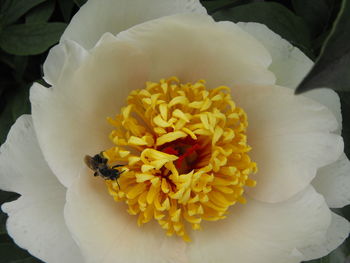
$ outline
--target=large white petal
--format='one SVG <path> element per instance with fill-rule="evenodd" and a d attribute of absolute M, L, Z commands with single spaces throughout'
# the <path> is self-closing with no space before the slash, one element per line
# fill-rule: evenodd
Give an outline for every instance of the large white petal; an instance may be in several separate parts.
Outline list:
<path fill-rule="evenodd" d="M 51 168 L 62 183 L 68 186 L 76 176 L 86 154 L 92 155 L 109 148 L 111 144 L 108 138 L 111 127 L 106 121 L 106 117 L 114 117 L 125 103 L 126 97 L 131 90 L 143 87 L 146 80 L 146 62 L 135 48 L 116 39 L 111 34 L 106 34 L 98 44 L 84 60 L 83 65 L 68 66 L 77 63 L 77 54 L 85 53 L 76 48 L 67 49 L 67 72 L 63 72 L 57 84 L 52 88 L 46 88 L 38 84 L 33 85 L 30 96 L 34 123 L 36 128 L 38 139 L 45 157 Z"/>
<path fill-rule="evenodd" d="M 249 33 L 262 43 L 272 56 L 272 62 L 269 68 L 275 75 L 277 85 L 279 85 L 295 89 L 297 86 L 306 75 L 312 67 L 313 63 L 305 54 L 265 26 L 265 25 L 257 23 L 237 23 L 244 30 Z M 341 125 L 342 121 L 339 96 L 332 90 L 328 89 L 316 89 L 303 94 L 304 95 L 321 103 L 330 109 L 336 117 L 340 125 Z M 338 131 L 340 131 L 341 126 Z"/>
<path fill-rule="evenodd" d="M 73 18 L 68 26 L 61 39 L 62 40 L 74 40 L 86 48 L 92 48 L 95 44 L 105 32 L 116 34 L 133 26 L 144 22 L 164 16 L 180 13 L 194 13 L 207 14 L 205 9 L 198 0 L 115 0 L 89 0 L 78 12 Z"/>
<path fill-rule="evenodd" d="M 333 208 L 339 208 L 344 206 L 350 204 L 350 163 L 348 159 L 344 153 L 338 161 L 334 163 L 319 170 L 316 178 L 311 182 L 316 189 L 316 190 L 324 196 L 329 206 Z"/>
<path fill-rule="evenodd" d="M 65 224 L 63 216 L 63 209 L 65 201 L 66 190 L 57 180 L 47 165 L 41 152 L 37 141 L 30 116 L 21 116 L 11 129 L 7 140 L 0 150 L 0 188 L 4 190 L 16 192 L 22 195 L 18 200 L 9 203 L 5 203 L 2 207 L 3 211 L 9 215 L 7 222 L 7 230 L 10 235 L 20 247 L 27 249 L 30 253 L 44 261 L 50 263 L 71 262 L 83 262 L 79 249 L 73 240 Z"/>
<path fill-rule="evenodd" d="M 233 23 L 222 22 L 217 24 L 210 16 L 191 14 L 179 14 L 158 19 L 136 26 L 126 31 L 119 33 L 116 37 L 127 41 L 140 48 L 150 60 L 150 80 L 157 81 L 161 78 L 167 78 L 174 75 L 180 78 L 181 82 L 192 82 L 201 79 L 206 79 L 209 88 L 214 88 L 220 85 L 227 85 L 232 86 L 240 84 L 263 84 L 268 85 L 274 83 L 275 79 L 274 75 L 267 69 L 271 62 L 271 57 L 264 47 L 256 40 Z"/>
<path fill-rule="evenodd" d="M 273 262 L 294 263 L 298 263 L 304 259 L 302 255 L 298 250 L 307 246 L 319 244 L 325 240 L 327 229 L 331 221 L 331 213 L 328 208 L 321 195 L 317 194 L 310 186 L 308 188 L 289 200 L 281 203 L 272 204 L 259 202 L 249 198 L 247 204 L 233 207 L 228 218 L 220 221 L 207 223 L 203 224 L 203 231 L 192 232 L 193 242 L 189 243 L 189 247 L 188 251 L 191 263 L 203 262 L 210 263 L 214 263 L 218 262 L 223 263 L 239 262 L 250 263 L 269 263 Z"/>
<path fill-rule="evenodd" d="M 336 214 L 332 213 L 332 221 L 330 226 L 327 232 L 326 240 L 323 242 L 313 246 L 306 247 L 300 250 L 303 254 L 305 256 L 305 260 L 309 260 L 326 256 L 328 254 L 336 248 L 343 243 L 344 240 L 348 237 L 350 230 L 350 225 L 348 221 L 344 218 Z"/>
<path fill-rule="evenodd" d="M 256 23 L 237 23 L 240 27 L 251 34 L 263 44 L 270 53 L 272 57 L 272 62 L 270 69 L 275 73 L 277 80 L 277 84 L 295 89 L 300 82 L 311 69 L 313 62 L 297 48 L 293 46 L 269 29 L 264 25 Z M 332 207 L 341 207 L 350 203 L 350 194 L 349 190 L 350 184 L 350 169 L 350 165 L 344 153 L 342 158 L 335 163 L 320 169 L 313 183 L 317 191 L 324 195 L 328 204 Z M 321 103 L 331 110 L 336 117 L 339 124 L 338 129 L 333 132 L 340 134 L 342 121 L 341 108 L 339 97 L 333 90 L 320 88 L 304 93 L 303 95 Z"/>
<path fill-rule="evenodd" d="M 67 203 L 65 209 L 65 216 L 67 224 L 79 245 L 87 263 L 115 263 L 119 262 L 138 263 L 183 263 L 187 262 L 185 251 L 186 245 L 180 238 L 168 238 L 159 225 L 153 222 L 140 227 L 137 226 L 137 217 L 128 214 L 126 205 L 122 203 L 116 203 L 108 193 L 103 179 L 92 177 L 91 172 L 83 169 L 81 175 L 68 190 L 67 197 Z"/>
<path fill-rule="evenodd" d="M 258 185 L 254 188 L 248 189 L 249 193 L 257 199 L 268 202 L 278 202 L 289 198 L 307 186 L 315 176 L 317 169 L 336 161 L 343 150 L 343 141 L 339 135 L 331 134 L 337 127 L 337 121 L 331 112 L 321 104 L 302 96 L 294 96 L 293 91 L 287 88 L 276 86 L 242 86 L 232 90 L 232 94 L 238 105 L 247 112 L 249 124 L 248 131 L 248 144 L 252 146 L 251 157 L 258 165 L 258 173 L 256 178 Z"/>

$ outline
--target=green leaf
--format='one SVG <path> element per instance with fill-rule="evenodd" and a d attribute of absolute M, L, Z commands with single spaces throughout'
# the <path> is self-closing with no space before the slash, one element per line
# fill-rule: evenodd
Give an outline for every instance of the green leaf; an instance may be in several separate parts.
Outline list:
<path fill-rule="evenodd" d="M 27 252 L 24 251 L 15 246 L 16 245 L 9 242 L 7 243 L 1 243 L 0 246 L 0 250 L 1 260 L 0 262 L 9 262 L 17 260 L 23 258 L 28 257 L 28 256 Z"/>
<path fill-rule="evenodd" d="M 16 93 L 12 101 L 11 105 L 11 109 L 12 117 L 14 121 L 19 117 L 24 114 L 26 114 L 30 113 L 30 109 L 29 92 L 29 88 L 25 87 L 27 88 L 23 88 L 18 92 Z"/>
<path fill-rule="evenodd" d="M 282 5 L 274 2 L 257 2 L 254 3 L 243 5 L 225 10 L 218 11 L 213 14 L 214 19 L 220 21 L 227 20 L 235 22 L 256 22 L 264 24 L 283 38 L 287 40 L 293 45 L 297 46 L 310 56 L 312 56 L 311 49 L 311 38 L 309 30 L 304 21 Z"/>
<path fill-rule="evenodd" d="M 314 36 L 318 35 L 324 31 L 326 25 L 329 21 L 331 13 L 330 10 L 331 7 L 328 4 L 326 0 L 307 0 L 309 1 L 301 0 L 292 0 L 293 7 L 297 15 L 303 18 L 307 23 L 311 29 Z"/>
<path fill-rule="evenodd" d="M 7 235 L 9 234 L 0 234 L 0 244 L 3 243 L 7 243 L 11 242 L 12 239 Z"/>
<path fill-rule="evenodd" d="M 51 85 L 47 83 L 44 79 L 39 79 L 34 81 L 36 82 L 43 86 L 47 88 L 49 88 Z"/>
<path fill-rule="evenodd" d="M 19 260 L 17 260 L 11 263 L 41 263 L 43 262 L 38 259 L 31 256 L 30 257 Z"/>
<path fill-rule="evenodd" d="M 24 73 L 28 64 L 28 57 L 24 56 L 15 56 L 13 60 L 14 65 L 15 67 L 14 76 L 17 82 L 21 83 Z"/>
<path fill-rule="evenodd" d="M 41 23 L 39 24 L 25 24 L 9 26 L 3 30 L 0 36 L 0 47 L 5 51 L 11 54 L 20 55 L 32 55 L 39 54 L 44 52 L 50 47 L 59 41 L 59 39 L 67 25 L 64 23 Z"/>
<path fill-rule="evenodd" d="M 55 1 L 53 0 L 49 0 L 45 2 L 32 9 L 26 16 L 26 23 L 40 23 L 47 22 L 51 16 L 54 10 L 55 6 Z"/>
<path fill-rule="evenodd" d="M 19 196 L 19 194 L 13 192 L 9 192 L 0 190 L 0 205 L 1 205 L 6 202 L 10 202 L 17 199 Z"/>
<path fill-rule="evenodd" d="M 308 261 L 305 261 L 305 263 L 333 263 L 331 262 L 330 261 L 330 260 L 328 256 L 327 256 L 325 257 L 324 257 L 320 259 Z M 344 263 L 346 262 L 342 262 L 342 263 Z M 341 263 L 341 262 L 337 262 L 340 263 Z"/>
<path fill-rule="evenodd" d="M 4 213 L 0 211 L 0 235 L 5 234 L 7 233 L 6 226 L 7 215 Z"/>
<path fill-rule="evenodd" d="M 342 132 L 342 136 L 344 140 L 345 148 L 344 150 L 347 156 L 350 158 L 350 93 L 348 92 L 339 92 L 340 99 L 341 103 L 341 107 L 343 122 Z M 350 208 L 348 214 L 348 218 L 350 221 Z"/>
<path fill-rule="evenodd" d="M 0 14 L 0 28 L 4 25 L 8 25 L 14 22 L 32 8 L 41 3 L 45 2 L 47 0 L 5 0 L 1 7 Z"/>
<path fill-rule="evenodd" d="M 10 128 L 14 121 L 13 120 L 11 108 L 10 108 L 7 104 L 5 108 L 0 114 L 0 142 L 1 144 L 6 140 L 8 132 L 10 129 Z"/>
<path fill-rule="evenodd" d="M 0 59 L 2 63 L 11 68 L 14 68 L 13 59 L 13 55 L 11 55 L 5 52 L 0 49 Z M 5 77 L 3 78 L 4 80 L 5 78 Z M 9 76 L 5 76 L 7 77 Z"/>
<path fill-rule="evenodd" d="M 350 0 L 343 0 L 339 14 L 334 24 L 331 32 L 324 44 L 321 53 L 312 69 L 297 88 L 296 93 L 300 93 L 320 87 L 328 87 L 334 90 L 341 91 L 350 91 L 350 12 Z"/>
<path fill-rule="evenodd" d="M 217 0 L 215 1 L 201 1 L 202 5 L 206 8 L 209 14 L 211 14 L 220 10 L 223 9 L 227 8 L 232 7 L 243 4 L 246 4 L 252 1 L 246 0 Z"/>
<path fill-rule="evenodd" d="M 74 1 L 78 7 L 80 7 L 86 3 L 88 1 L 86 0 L 74 0 Z"/>
<path fill-rule="evenodd" d="M 0 96 L 1 96 L 3 92 L 7 89 L 13 88 L 11 87 L 15 84 L 12 81 L 4 79 L 0 79 Z"/>
<path fill-rule="evenodd" d="M 0 254 L 1 256 L 0 263 L 37 263 L 41 262 L 33 257 L 26 251 L 18 247 L 13 243 L 8 242 L 6 243 L 0 243 Z"/>
<path fill-rule="evenodd" d="M 72 13 L 74 6 L 74 1 L 72 0 L 59 0 L 58 3 L 64 19 L 64 21 L 69 22 L 71 18 Z"/>

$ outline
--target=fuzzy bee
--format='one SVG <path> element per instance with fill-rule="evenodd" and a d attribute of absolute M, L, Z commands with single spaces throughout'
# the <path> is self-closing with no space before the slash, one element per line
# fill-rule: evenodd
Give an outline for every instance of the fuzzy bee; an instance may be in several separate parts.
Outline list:
<path fill-rule="evenodd" d="M 96 155 L 92 157 L 88 155 L 85 156 L 84 160 L 86 164 L 90 169 L 94 171 L 94 176 L 99 176 L 106 180 L 116 180 L 119 188 L 120 188 L 118 181 L 119 176 L 125 171 L 121 171 L 115 168 L 123 166 L 124 165 L 115 165 L 111 167 L 107 165 L 108 159 L 104 158 L 102 152 L 100 154 L 96 154 Z"/>

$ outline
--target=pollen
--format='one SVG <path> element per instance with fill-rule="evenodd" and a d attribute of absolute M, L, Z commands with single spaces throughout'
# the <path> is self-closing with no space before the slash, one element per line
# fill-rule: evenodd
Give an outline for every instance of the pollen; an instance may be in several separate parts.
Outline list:
<path fill-rule="evenodd" d="M 169 236 L 176 235 L 181 237 L 186 241 L 190 241 L 189 229 L 200 230 L 202 220 L 217 221 L 225 218 L 229 211 L 229 207 L 237 203 L 247 203 L 244 195 L 245 187 L 254 187 L 257 183 L 250 176 L 257 172 L 257 164 L 251 160 L 248 154 L 252 148 L 248 146 L 246 133 L 248 125 L 247 114 L 232 101 L 231 90 L 225 86 L 208 89 L 204 80 L 183 84 L 175 77 L 154 82 L 147 82 L 144 89 L 132 91 L 127 98 L 127 104 L 115 118 L 108 118 L 108 122 L 114 127 L 109 137 L 114 146 L 102 153 L 110 165 L 123 164 L 123 172 L 118 180 L 106 180 L 108 191 L 115 201 L 127 203 L 129 214 L 137 216 L 137 224 L 140 226 L 152 220 L 156 220 Z"/>

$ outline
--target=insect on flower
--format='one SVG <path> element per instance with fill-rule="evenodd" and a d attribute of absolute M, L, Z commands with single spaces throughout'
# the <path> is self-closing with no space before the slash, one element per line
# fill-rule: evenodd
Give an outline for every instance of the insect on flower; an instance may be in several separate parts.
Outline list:
<path fill-rule="evenodd" d="M 119 188 L 120 188 L 118 181 L 119 176 L 124 172 L 114 168 L 121 167 L 124 165 L 115 165 L 111 167 L 107 165 L 108 159 L 104 158 L 102 152 L 99 154 L 97 154 L 92 157 L 88 155 L 85 156 L 84 161 L 89 168 L 95 172 L 93 176 L 99 176 L 106 180 L 116 180 Z"/>

